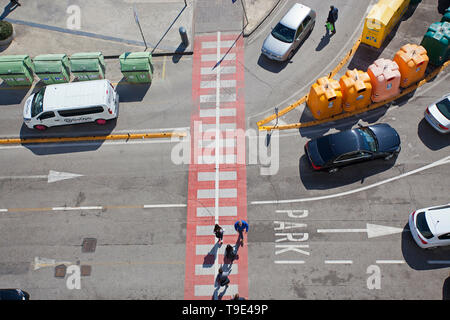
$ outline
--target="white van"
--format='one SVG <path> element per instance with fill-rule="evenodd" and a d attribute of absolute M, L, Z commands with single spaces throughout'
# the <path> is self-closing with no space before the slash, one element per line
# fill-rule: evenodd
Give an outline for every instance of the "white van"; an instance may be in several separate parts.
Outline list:
<path fill-rule="evenodd" d="M 44 130 L 49 127 L 89 122 L 95 122 L 98 124 L 105 124 L 107 120 L 113 119 L 118 116 L 119 104 L 119 95 L 114 89 L 110 81 L 106 79 L 50 85 L 44 87 L 39 91 L 31 95 L 25 102 L 23 113 L 24 122 L 27 127 L 39 130 Z"/>

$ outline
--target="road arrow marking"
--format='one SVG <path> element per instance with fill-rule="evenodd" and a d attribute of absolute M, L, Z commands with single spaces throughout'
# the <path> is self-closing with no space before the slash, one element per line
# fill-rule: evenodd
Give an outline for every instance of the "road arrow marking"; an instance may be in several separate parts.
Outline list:
<path fill-rule="evenodd" d="M 402 232 L 403 230 L 404 229 L 394 227 L 384 226 L 366 223 L 366 229 L 318 229 L 317 232 L 320 233 L 367 233 L 368 237 L 369 238 L 373 238 Z"/>
<path fill-rule="evenodd" d="M 0 176 L 0 180 L 4 180 L 23 179 L 47 179 L 47 182 L 50 183 L 56 182 L 62 180 L 70 179 L 82 176 L 84 176 L 80 174 L 76 174 L 64 172 L 59 172 L 51 170 L 50 170 L 48 175 L 41 175 L 19 176 Z"/>
<path fill-rule="evenodd" d="M 62 180 L 70 179 L 82 176 L 84 175 L 64 172 L 59 172 L 51 170 L 49 172 L 48 179 L 48 183 L 56 182 Z"/>
<path fill-rule="evenodd" d="M 44 267 L 54 267 L 61 264 L 70 265 L 72 264 L 72 262 L 62 261 L 57 261 L 54 259 L 43 258 L 39 257 L 35 257 L 34 262 L 34 270 L 37 270 Z"/>

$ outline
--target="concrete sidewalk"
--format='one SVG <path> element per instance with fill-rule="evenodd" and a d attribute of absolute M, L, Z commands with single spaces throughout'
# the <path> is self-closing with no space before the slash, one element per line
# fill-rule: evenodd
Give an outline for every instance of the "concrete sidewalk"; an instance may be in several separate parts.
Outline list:
<path fill-rule="evenodd" d="M 1 55 L 26 54 L 32 57 L 42 54 L 53 53 L 65 53 L 69 55 L 78 52 L 93 52 L 100 51 L 107 57 L 114 57 L 128 51 L 150 51 L 155 54 L 192 53 L 193 48 L 195 5 L 197 0 L 96 0 L 94 5 L 90 2 L 79 0 L 70 1 L 70 6 L 67 2 L 46 0 L 22 2 L 21 6 L 9 11 L 9 0 L 0 0 L 0 11 L 3 7 L 2 17 L 14 25 L 15 37 L 12 43 L 6 47 L 0 47 Z M 235 5 L 244 6 L 243 17 L 244 34 L 251 34 L 281 0 L 215 0 L 224 3 L 228 2 Z M 185 27 L 189 40 L 189 45 L 184 48 L 179 32 L 180 27 Z M 135 7 L 147 46 L 147 50 L 134 16 Z"/>

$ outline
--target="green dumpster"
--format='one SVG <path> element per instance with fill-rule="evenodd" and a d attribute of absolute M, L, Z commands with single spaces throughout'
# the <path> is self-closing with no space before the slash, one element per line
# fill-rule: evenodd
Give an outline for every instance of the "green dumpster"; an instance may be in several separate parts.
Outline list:
<path fill-rule="evenodd" d="M 441 22 L 450 22 L 450 7 L 448 8 L 447 8 L 441 20 Z"/>
<path fill-rule="evenodd" d="M 153 69 L 152 60 L 152 56 L 150 52 L 127 52 L 122 54 L 119 58 L 120 62 L 121 70 L 127 82 L 134 83 L 148 83 L 152 81 Z"/>
<path fill-rule="evenodd" d="M 66 54 L 47 54 L 37 56 L 33 59 L 35 74 L 46 84 L 66 83 L 70 81 L 70 72 L 69 59 Z"/>
<path fill-rule="evenodd" d="M 28 86 L 32 84 L 34 79 L 33 72 L 33 65 L 31 59 L 28 55 L 8 55 L 4 56 L 0 56 L 0 77 L 4 82 L 10 86 Z"/>
<path fill-rule="evenodd" d="M 434 22 L 428 29 L 421 42 L 421 44 L 427 51 L 430 63 L 436 66 L 440 66 L 450 58 L 450 22 Z"/>
<path fill-rule="evenodd" d="M 71 73 L 74 75 L 75 79 L 82 81 L 104 79 L 105 77 L 105 63 L 104 58 L 101 52 L 93 52 L 89 53 L 77 53 L 73 54 L 70 58 L 70 63 Z"/>

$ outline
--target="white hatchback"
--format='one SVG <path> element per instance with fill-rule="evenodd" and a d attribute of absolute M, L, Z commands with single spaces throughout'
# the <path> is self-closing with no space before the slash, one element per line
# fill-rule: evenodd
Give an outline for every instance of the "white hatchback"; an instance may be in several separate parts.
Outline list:
<path fill-rule="evenodd" d="M 448 93 L 433 104 L 428 107 L 425 111 L 424 116 L 428 123 L 436 130 L 441 133 L 446 133 L 450 132 L 450 93 Z"/>
<path fill-rule="evenodd" d="M 409 217 L 409 228 L 413 238 L 420 248 L 431 248 L 450 245 L 450 203 L 446 205 L 426 208 L 417 210 L 411 213 Z"/>

